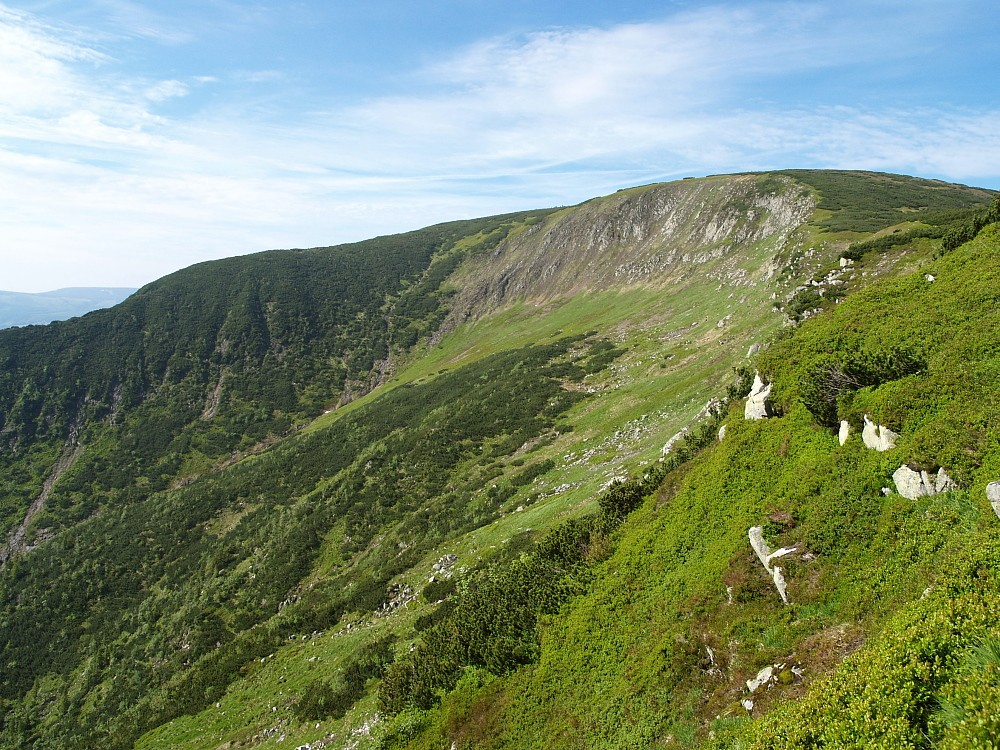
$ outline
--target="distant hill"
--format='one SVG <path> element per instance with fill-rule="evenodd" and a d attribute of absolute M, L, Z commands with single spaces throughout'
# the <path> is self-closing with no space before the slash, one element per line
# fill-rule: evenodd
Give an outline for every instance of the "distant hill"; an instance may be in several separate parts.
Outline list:
<path fill-rule="evenodd" d="M 135 292 L 135 288 L 85 287 L 74 287 L 39 293 L 27 293 L 0 291 L 0 328 L 7 328 L 15 326 L 42 325 L 79 316 L 94 310 L 114 306 Z"/>

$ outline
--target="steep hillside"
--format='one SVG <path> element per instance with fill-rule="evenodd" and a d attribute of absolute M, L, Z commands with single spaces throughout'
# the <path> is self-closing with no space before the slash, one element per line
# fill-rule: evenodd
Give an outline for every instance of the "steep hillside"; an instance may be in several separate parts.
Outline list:
<path fill-rule="evenodd" d="M 272 252 L 197 266 L 154 283 L 113 309 L 66 323 L 0 332 L 0 481 L 6 542 L 0 571 L 0 743 L 7 748 L 687 745 L 743 728 L 734 684 L 763 658 L 754 648 L 769 617 L 790 625 L 789 633 L 774 631 L 774 658 L 855 616 L 844 637 L 851 644 L 873 631 L 917 589 L 937 550 L 884 552 L 906 586 L 883 595 L 877 607 L 855 589 L 834 596 L 839 560 L 871 558 L 873 542 L 903 521 L 852 529 L 838 548 L 837 521 L 818 530 L 837 471 L 861 489 L 883 480 L 885 462 L 848 444 L 840 452 L 826 450 L 841 415 L 857 424 L 863 409 L 902 434 L 922 436 L 906 444 L 906 460 L 945 465 L 964 487 L 984 482 L 992 432 L 962 431 L 956 424 L 990 424 L 992 402 L 954 389 L 925 425 L 882 405 L 886 393 L 910 377 L 947 385 L 948 348 L 969 339 L 961 357 L 985 363 L 975 377 L 995 377 L 951 291 L 975 288 L 974 267 L 990 268 L 990 235 L 934 261 L 988 222 L 975 211 L 993 197 L 984 191 L 876 173 L 784 173 L 695 179 L 619 192 L 575 207 L 457 222 L 340 248 Z M 767 540 L 785 541 L 817 554 L 816 574 L 789 578 L 789 591 L 820 613 L 806 622 L 768 595 L 749 559 L 746 528 L 763 523 Z M 911 332 L 919 323 L 941 330 L 916 349 L 888 330 L 865 335 L 864 317 L 895 282 L 908 306 L 921 297 L 893 279 L 920 268 L 945 300 L 930 318 L 899 310 Z M 846 388 L 842 403 L 816 397 L 825 390 L 818 362 L 845 325 L 859 336 L 882 336 L 889 368 L 839 364 L 859 387 Z M 728 416 L 726 442 L 710 451 L 719 422 L 750 386 L 748 353 L 777 336 L 758 364 L 774 380 L 774 404 L 784 415 L 759 426 Z M 968 540 L 976 517 L 960 509 L 940 548 Z M 826 671 L 849 649 L 816 646 L 815 672 Z M 735 616 L 718 608 L 726 589 L 749 608 Z M 968 315 L 987 316 L 992 299 L 987 286 Z M 952 400 L 968 400 L 954 425 L 941 415 Z M 950 453 L 933 439 L 948 424 L 957 445 Z M 710 647 L 712 665 L 695 675 L 688 668 Z M 793 337 L 782 334 L 791 319 L 811 318 Z M 878 356 L 875 344 L 842 344 Z"/>

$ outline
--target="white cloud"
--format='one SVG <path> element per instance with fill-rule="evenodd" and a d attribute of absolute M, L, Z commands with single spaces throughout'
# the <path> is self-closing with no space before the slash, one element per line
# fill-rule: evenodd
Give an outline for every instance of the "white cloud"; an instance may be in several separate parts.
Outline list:
<path fill-rule="evenodd" d="M 78 35 L 0 6 L 0 198 L 10 218 L 2 219 L 1 288 L 34 289 L 85 284 L 138 284 L 197 260 L 275 247 L 330 244 L 455 218 L 580 200 L 627 185 L 691 173 L 792 166 L 873 168 L 966 179 L 1000 176 L 1000 114 L 995 108 L 899 110 L 868 106 L 810 106 L 781 99 L 785 83 L 803 86 L 802 71 L 849 75 L 851 67 L 903 60 L 929 31 L 921 23 L 923 5 L 877 4 L 905 30 L 905 43 L 833 6 L 793 3 L 698 10 L 658 22 L 583 29 L 566 28 L 480 41 L 404 78 L 409 91 L 349 105 L 318 93 L 304 103 L 276 86 L 267 99 L 233 100 L 244 84 L 289 80 L 286 70 L 211 70 L 191 79 L 128 77 L 122 65 Z M 216 105 L 184 115 L 163 113 L 164 103 L 184 99 L 185 106 L 209 85 Z M 140 27 L 146 22 L 133 4 L 115 1 L 116 9 Z"/>

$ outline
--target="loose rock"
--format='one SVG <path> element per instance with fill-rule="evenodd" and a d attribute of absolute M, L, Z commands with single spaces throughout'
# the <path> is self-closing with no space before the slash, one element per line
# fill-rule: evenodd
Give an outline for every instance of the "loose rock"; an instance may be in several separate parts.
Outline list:
<path fill-rule="evenodd" d="M 771 384 L 765 384 L 759 373 L 755 373 L 755 378 L 751 390 L 748 395 L 745 407 L 745 418 L 749 420 L 754 420 L 767 418 L 772 415 L 769 399 L 772 386 Z"/>
<path fill-rule="evenodd" d="M 896 447 L 896 439 L 900 438 L 898 434 L 881 425 L 874 424 L 866 413 L 864 417 L 864 426 L 862 434 L 862 438 L 865 445 L 869 448 L 879 451 L 886 451 Z"/>

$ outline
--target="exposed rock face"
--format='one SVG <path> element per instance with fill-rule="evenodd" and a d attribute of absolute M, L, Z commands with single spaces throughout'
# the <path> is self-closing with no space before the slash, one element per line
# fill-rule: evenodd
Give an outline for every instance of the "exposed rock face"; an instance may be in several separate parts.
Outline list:
<path fill-rule="evenodd" d="M 768 240 L 780 246 L 811 216 L 816 202 L 811 193 L 788 178 L 782 191 L 762 190 L 755 175 L 741 175 L 676 182 L 625 191 L 563 211 L 501 242 L 495 250 L 473 261 L 454 279 L 462 288 L 455 298 L 445 329 L 518 300 L 546 301 L 587 290 L 595 291 L 627 285 L 659 286 L 712 275 L 720 278 L 740 278 L 747 287 L 780 271 L 768 263 L 757 273 L 747 273 L 737 263 L 745 247 Z"/>
<path fill-rule="evenodd" d="M 886 451 L 895 448 L 899 435 L 882 425 L 878 425 L 872 422 L 867 414 L 864 417 L 864 427 L 862 433 L 862 438 L 866 447 L 879 451 Z"/>
<path fill-rule="evenodd" d="M 995 481 L 987 485 L 986 490 L 987 499 L 988 499 L 998 517 L 1000 517 L 1000 481 Z"/>
<path fill-rule="evenodd" d="M 772 413 L 769 401 L 772 385 L 764 383 L 759 373 L 755 373 L 755 378 L 751 390 L 748 395 L 745 407 L 745 418 L 749 420 L 763 419 L 769 417 Z"/>
<path fill-rule="evenodd" d="M 764 539 L 762 527 L 751 527 L 748 532 L 750 544 L 764 568 L 771 575 L 775 586 L 782 600 L 785 604 L 789 603 L 787 596 L 787 585 L 780 567 L 771 565 L 771 561 L 794 552 L 797 548 L 781 548 L 773 552 Z"/>
<path fill-rule="evenodd" d="M 941 467 L 933 478 L 925 471 L 917 471 L 903 464 L 892 475 L 898 493 L 909 499 L 915 499 L 957 489 L 957 485 L 947 474 Z"/>
<path fill-rule="evenodd" d="M 839 443 L 842 447 L 846 442 L 850 433 L 850 425 L 848 421 L 844 420 L 840 424 L 839 434 L 838 435 Z"/>

